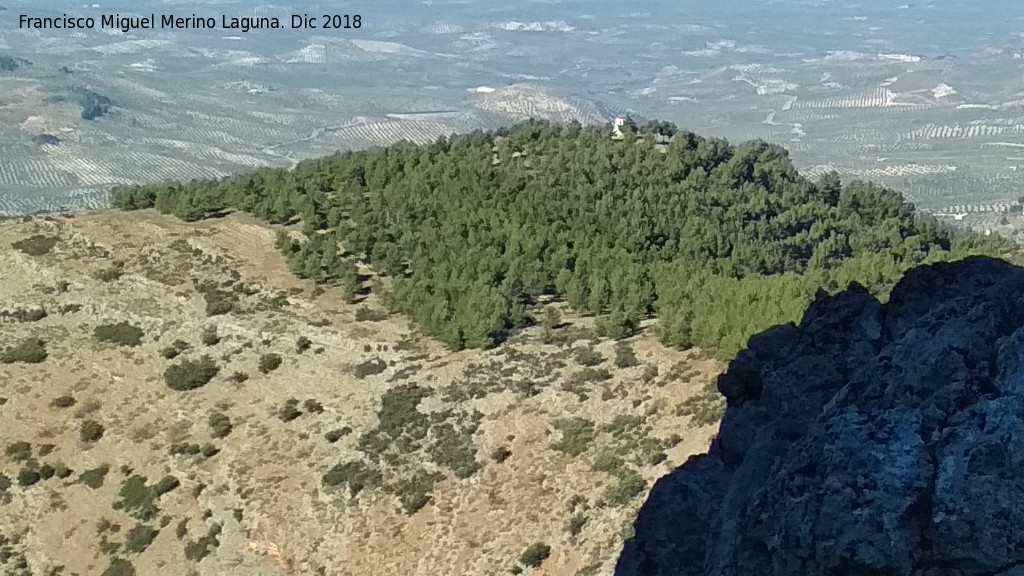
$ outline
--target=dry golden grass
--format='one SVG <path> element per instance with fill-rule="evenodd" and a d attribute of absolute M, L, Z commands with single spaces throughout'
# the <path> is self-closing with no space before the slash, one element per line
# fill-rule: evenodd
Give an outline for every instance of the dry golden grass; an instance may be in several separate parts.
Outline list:
<path fill-rule="evenodd" d="M 16 478 L 25 464 L 0 455 L 0 472 L 14 483 L 0 499 L 0 533 L 20 538 L 14 548 L 38 574 L 62 564 L 66 573 L 99 574 L 115 555 L 132 562 L 139 574 L 214 574 L 487 575 L 508 573 L 528 544 L 546 542 L 553 552 L 535 573 L 551 575 L 608 574 L 646 490 L 623 505 L 599 505 L 617 479 L 591 467 L 599 452 L 624 444 L 624 460 L 641 457 L 639 443 L 600 432 L 579 456 L 571 457 L 550 448 L 559 438 L 554 422 L 567 417 L 590 420 L 598 430 L 622 414 L 640 418 L 650 438 L 677 440 L 661 463 L 632 465 L 648 485 L 707 446 L 713 427 L 694 425 L 674 407 L 703 391 L 723 366 L 698 354 L 667 350 L 645 334 L 629 341 L 641 364 L 621 369 L 614 367 L 614 342 L 598 341 L 594 346 L 613 378 L 583 385 L 583 395 L 564 391 L 561 384 L 580 368 L 567 344 L 543 344 L 538 329 L 494 350 L 452 352 L 416 334 L 402 317 L 357 323 L 355 310 L 330 289 L 313 298 L 312 286 L 293 277 L 273 247 L 273 230 L 241 215 L 191 225 L 147 211 L 135 213 L 106 212 L 42 218 L 0 226 L 0 309 L 42 305 L 49 315 L 33 323 L 4 320 L 0 348 L 30 336 L 46 339 L 49 357 L 40 364 L 0 364 L 0 450 L 17 440 L 31 443 L 36 465 L 63 463 L 75 472 L 65 480 L 53 478 L 22 488 Z M 413 383 L 436 391 L 419 405 L 424 413 L 481 414 L 471 441 L 481 468 L 466 480 L 450 474 L 434 486 L 430 502 L 410 517 L 384 489 L 368 488 L 352 499 L 322 486 L 321 476 L 336 463 L 360 457 L 359 437 L 376 427 L 382 394 L 396 386 Z M 152 484 L 172 474 L 182 485 L 155 501 L 160 511 L 147 523 L 161 531 L 142 554 L 112 549 L 138 521 L 113 506 L 127 477 L 138 474 Z M 207 386 L 186 392 L 171 390 L 163 380 L 164 369 L 173 362 L 205 355 L 214 359 L 221 370 Z M 95 341 L 96 325 L 125 321 L 145 330 L 141 346 L 128 348 Z M 239 306 L 229 314 L 208 317 L 196 282 L 213 281 L 237 295 Z M 213 525 L 220 525 L 219 544 L 199 562 L 186 558 L 187 545 L 204 537 Z M 277 414 L 289 399 L 319 401 L 324 410 L 284 422 Z M 50 252 L 35 257 L 10 246 L 33 234 L 58 238 Z M 416 466 L 446 472 L 411 452 L 406 463 L 384 470 L 385 484 Z M 214 410 L 229 415 L 233 429 L 225 439 L 214 438 L 207 420 Z M 575 537 L 566 530 L 572 500 L 584 500 L 586 522 Z M 78 429 L 85 418 L 99 421 L 106 429 L 99 442 L 83 444 Z M 81 472 L 109 464 L 103 487 L 94 490 L 77 481 Z M 169 454 L 171 445 L 210 445 L 220 451 L 211 457 Z M 379 358 L 388 365 L 383 373 L 355 378 L 354 366 Z M 280 367 L 265 375 L 258 370 L 259 356 L 272 352 L 284 357 Z M 191 346 L 173 361 L 160 354 L 177 339 Z M 202 332 L 215 325 L 221 341 L 209 347 L 201 342 Z M 473 388 L 480 397 L 445 400 L 446 394 Z M 119 532 L 97 532 L 101 518 L 120 525 Z M 54 407 L 51 401 L 67 394 L 77 401 L 72 407 Z M 332 443 L 324 435 L 345 426 L 353 431 Z M 313 341 L 309 350 L 299 354 L 294 343 L 302 335 Z M 510 453 L 500 464 L 491 457 L 500 447 Z M 566 315 L 569 325 L 586 328 L 586 320 Z M 46 456 L 37 456 L 42 444 L 54 445 Z M 115 278 L 97 273 L 115 268 L 121 273 Z M 230 377 L 243 371 L 250 377 L 239 383 Z M 660 375 L 645 382 L 652 365 Z"/>

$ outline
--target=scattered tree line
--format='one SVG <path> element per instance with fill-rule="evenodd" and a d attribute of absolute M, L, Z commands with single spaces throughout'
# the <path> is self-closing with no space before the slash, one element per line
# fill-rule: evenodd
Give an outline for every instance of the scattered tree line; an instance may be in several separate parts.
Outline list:
<path fill-rule="evenodd" d="M 613 140 L 606 128 L 530 121 L 507 128 L 443 137 L 426 146 L 404 142 L 305 161 L 292 170 L 264 169 L 220 179 L 115 188 L 113 205 L 125 209 L 154 208 L 190 221 L 242 210 L 273 224 L 301 224 L 302 236 L 282 231 L 277 243 L 296 275 L 346 287 L 353 294 L 360 286 L 355 264 L 360 260 L 393 280 L 385 299 L 389 307 L 413 318 L 427 332 L 455 348 L 492 346 L 532 321 L 530 307 L 546 294 L 559 297 L 581 312 L 597 316 L 601 329 L 612 338 L 631 334 L 645 318 L 657 316 L 659 337 L 673 346 L 698 346 L 728 358 L 752 335 L 776 324 L 797 320 L 818 289 L 837 292 L 855 280 L 882 298 L 907 269 L 921 264 L 976 254 L 999 255 L 1012 249 L 1008 240 L 953 229 L 916 210 L 893 190 L 861 181 L 843 182 L 833 173 L 813 182 L 797 173 L 784 148 L 757 140 L 735 146 L 722 139 L 702 137 L 664 122 L 651 122 Z"/>

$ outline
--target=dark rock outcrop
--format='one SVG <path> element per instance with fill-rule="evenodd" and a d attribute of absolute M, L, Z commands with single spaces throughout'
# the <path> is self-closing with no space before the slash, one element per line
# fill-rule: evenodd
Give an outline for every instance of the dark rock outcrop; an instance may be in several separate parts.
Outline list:
<path fill-rule="evenodd" d="M 998 260 L 977 258 L 924 267 L 909 271 L 883 305 L 857 285 L 836 296 L 819 295 L 798 326 L 779 326 L 754 337 L 717 383 L 729 406 L 708 454 L 695 457 L 654 486 L 635 523 L 635 537 L 626 543 L 615 572 L 621 576 L 715 575 L 960 575 L 967 576 L 1024 575 L 1024 270 Z"/>

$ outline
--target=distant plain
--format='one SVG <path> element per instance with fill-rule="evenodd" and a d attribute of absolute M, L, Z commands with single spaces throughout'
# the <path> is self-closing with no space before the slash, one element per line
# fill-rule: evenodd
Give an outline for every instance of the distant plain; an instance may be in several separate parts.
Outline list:
<path fill-rule="evenodd" d="M 495 127 L 531 117 L 601 124 L 627 112 L 639 121 L 657 118 L 703 134 L 738 140 L 761 138 L 786 146 L 798 166 L 812 177 L 833 169 L 845 177 L 876 180 L 897 188 L 921 208 L 938 212 L 1000 211 L 1018 198 L 1024 174 L 1024 33 L 1024 5 L 1005 1 L 987 2 L 982 9 L 964 2 L 940 1 L 895 6 L 891 3 L 781 0 L 758 3 L 554 1 L 499 7 L 489 2 L 377 2 L 339 7 L 330 2 L 256 6 L 240 2 L 150 1 L 84 7 L 80 2 L 7 1 L 0 13 L 0 217 L 42 210 L 103 207 L 112 184 L 212 177 L 260 166 L 290 166 L 303 158 L 408 139 L 422 143 L 452 132 Z M 18 30 L 18 15 L 94 15 L 115 12 L 125 15 L 170 14 L 212 16 L 276 16 L 287 25 L 292 13 L 359 13 L 363 27 L 349 30 L 274 30 L 112 31 Z M 88 108 L 98 103 L 103 113 L 86 120 Z"/>

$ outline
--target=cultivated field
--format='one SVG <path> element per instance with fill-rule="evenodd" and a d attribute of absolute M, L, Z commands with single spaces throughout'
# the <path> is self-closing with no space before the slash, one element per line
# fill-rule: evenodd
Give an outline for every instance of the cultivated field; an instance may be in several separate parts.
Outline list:
<path fill-rule="evenodd" d="M 1018 140 L 1024 132 L 1024 46 L 1014 22 L 1024 17 L 1022 4 L 998 0 L 981 14 L 956 5 L 898 6 L 783 0 L 768 7 L 681 2 L 646 11 L 605 1 L 590 2 L 584 10 L 559 2 L 532 3 L 516 10 L 479 3 L 366 8 L 361 29 L 233 32 L 224 30 L 75 32 L 0 29 L 0 188 L 0 216 L 65 206 L 94 207 L 104 204 L 109 187 L 118 183 L 213 177 L 262 165 L 287 166 L 314 155 L 405 140 L 424 142 L 452 132 L 494 127 L 531 117 L 601 124 L 627 112 L 639 120 L 658 117 L 699 132 L 736 139 L 762 138 L 788 146 L 797 165 L 814 175 L 833 169 L 846 178 L 869 178 L 897 187 L 922 208 L 942 213 L 955 205 L 995 205 L 1017 200 L 1024 176 Z M 150 0 L 121 7 L 124 14 L 188 12 L 290 18 L 288 7 L 210 1 L 199 5 Z M 49 1 L 23 0 L 18 10 L 53 11 Z M 98 101 L 109 105 L 102 115 L 85 120 L 85 107 Z M 91 15 L 101 9 L 67 6 L 69 14 Z"/>

